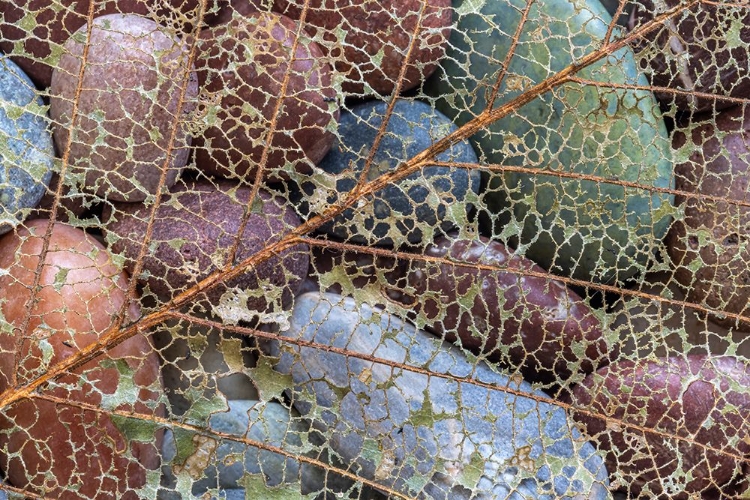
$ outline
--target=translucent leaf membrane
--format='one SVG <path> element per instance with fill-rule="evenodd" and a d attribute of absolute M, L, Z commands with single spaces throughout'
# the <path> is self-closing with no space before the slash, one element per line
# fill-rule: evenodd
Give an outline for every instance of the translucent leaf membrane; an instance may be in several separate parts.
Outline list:
<path fill-rule="evenodd" d="M 0 0 L 0 486 L 0 495 L 21 498 L 107 499 L 256 498 L 363 499 L 748 498 L 750 347 L 748 216 L 750 8 L 743 2 L 676 1 L 522 0 L 159 0 Z"/>

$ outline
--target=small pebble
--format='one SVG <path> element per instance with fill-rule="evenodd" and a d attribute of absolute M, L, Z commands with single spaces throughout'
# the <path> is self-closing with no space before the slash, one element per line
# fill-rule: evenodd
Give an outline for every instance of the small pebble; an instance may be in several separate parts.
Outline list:
<path fill-rule="evenodd" d="M 33 82 L 10 60 L 3 58 L 0 61 L 0 234 L 6 233 L 25 219 L 29 212 L 39 204 L 51 179 L 54 156 L 52 137 L 48 129 L 48 122 L 43 102 L 36 92 Z"/>
<path fill-rule="evenodd" d="M 367 202 L 345 211 L 331 223 L 323 226 L 323 230 L 339 238 L 362 244 L 399 246 L 406 243 L 417 245 L 433 239 L 435 235 L 465 224 L 471 205 L 469 197 L 479 189 L 480 177 L 479 170 L 471 169 L 428 166 L 402 180 L 391 184 L 363 200 Z M 342 199 L 354 188 L 365 168 L 366 161 L 386 114 L 387 102 L 377 101 L 353 106 L 350 112 L 342 113 L 338 127 L 339 139 L 319 165 L 324 171 L 335 175 L 335 189 L 330 189 L 328 200 L 320 199 L 325 188 L 310 181 L 302 183 L 302 189 L 305 194 L 301 210 L 319 214 L 330 204 Z M 449 119 L 424 102 L 401 100 L 397 101 L 377 151 L 373 156 L 366 182 L 392 172 L 403 162 L 413 157 L 457 129 Z M 477 156 L 466 140 L 437 155 L 437 161 L 478 163 Z"/>
<path fill-rule="evenodd" d="M 571 496 L 595 499 L 609 498 L 607 472 L 597 451 L 574 428 L 562 409 L 530 398 L 454 380 L 465 377 L 546 399 L 546 395 L 525 382 L 501 375 L 482 362 L 473 364 L 456 348 L 367 305 L 357 306 L 353 300 L 330 294 L 309 293 L 297 298 L 288 330 L 283 335 L 424 369 L 436 374 L 450 374 L 451 378 L 433 377 L 311 347 L 300 348 L 292 344 L 271 343 L 268 348 L 272 354 L 280 356 L 275 370 L 293 377 L 294 387 L 288 392 L 295 408 L 314 422 L 313 426 L 326 436 L 331 450 L 348 470 L 410 497 L 437 499 L 503 499 L 522 494 L 526 498 L 555 498 Z"/>

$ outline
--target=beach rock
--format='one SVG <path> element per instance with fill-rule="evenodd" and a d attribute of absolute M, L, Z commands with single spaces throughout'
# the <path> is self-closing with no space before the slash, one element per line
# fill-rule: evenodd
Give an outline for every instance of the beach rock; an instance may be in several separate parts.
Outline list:
<path fill-rule="evenodd" d="M 328 152 L 333 142 L 339 111 L 337 92 L 332 83 L 333 75 L 320 47 L 306 35 L 299 33 L 298 23 L 282 15 L 265 12 L 247 12 L 252 6 L 248 4 L 241 11 L 248 15 L 235 15 L 227 23 L 202 31 L 198 44 L 199 56 L 196 60 L 196 72 L 202 91 L 201 98 L 215 100 L 214 109 L 204 117 L 194 139 L 196 167 L 208 175 L 241 179 L 252 185 L 258 168 L 263 168 L 263 176 L 266 180 L 285 178 L 292 172 L 307 174 Z M 267 137 L 273 125 L 274 135 Z"/>
<path fill-rule="evenodd" d="M 747 98 L 750 88 L 750 77 L 745 70 L 750 62 L 750 12 L 745 6 L 729 2 L 710 4 L 699 2 L 684 9 L 681 13 L 666 20 L 644 37 L 635 40 L 633 46 L 640 60 L 641 67 L 648 76 L 653 86 L 682 91 L 682 93 L 655 91 L 656 96 L 665 106 L 673 105 L 680 111 L 707 111 L 713 109 L 722 109 L 735 105 L 731 101 L 693 96 L 692 92 L 739 98 Z M 667 10 L 680 6 L 679 0 L 639 0 L 632 2 L 633 10 L 628 25 L 631 30 L 639 29 Z"/>
<path fill-rule="evenodd" d="M 69 150 L 70 171 L 79 177 L 88 191 L 112 201 L 142 201 L 163 187 L 161 183 L 172 186 L 187 162 L 191 138 L 188 134 L 190 115 L 196 104 L 199 85 L 190 65 L 188 45 L 166 28 L 147 18 L 135 15 L 111 14 L 93 19 L 88 40 L 89 25 L 82 26 L 64 45 L 65 52 L 53 73 L 50 88 L 50 114 L 55 124 L 54 138 L 59 151 Z M 79 74 L 86 54 L 86 71 Z M 166 167 L 167 171 L 162 182 L 162 171 Z"/>
<path fill-rule="evenodd" d="M 171 31 L 192 32 L 199 19 L 198 13 L 201 0 L 169 0 L 154 2 L 150 0 L 95 0 L 93 7 L 90 0 L 66 1 L 62 3 L 58 0 L 0 0 L 0 10 L 3 14 L 0 18 L 0 50 L 5 51 L 32 79 L 40 89 L 49 87 L 53 70 L 59 66 L 61 57 L 65 52 L 62 48 L 63 44 L 82 26 L 87 23 L 90 7 L 94 18 L 109 14 L 136 14 L 157 20 Z M 226 0 L 207 0 L 205 12 L 209 13 L 225 6 Z"/>
<path fill-rule="evenodd" d="M 555 407 L 544 393 L 532 390 L 531 384 L 502 375 L 483 362 L 471 363 L 460 350 L 383 312 L 336 295 L 309 293 L 297 298 L 288 330 L 281 333 L 290 339 L 319 343 L 322 348 L 275 342 L 267 347 L 271 355 L 279 357 L 274 369 L 293 378 L 294 387 L 288 393 L 294 407 L 326 437 L 336 465 L 410 497 L 436 499 L 470 499 L 531 498 L 609 498 L 607 472 L 594 447 L 573 428 L 563 409 Z M 407 370 L 403 366 L 430 371 L 432 376 Z M 458 380 L 467 378 L 496 388 Z M 395 368 L 371 359 L 397 364 Z M 328 350 L 345 349 L 347 354 Z"/>
<path fill-rule="evenodd" d="M 679 123 L 673 135 L 674 151 L 686 160 L 675 166 L 675 184 L 682 194 L 676 196 L 675 201 L 685 215 L 674 221 L 665 239 L 666 247 L 675 270 L 675 279 L 684 289 L 686 300 L 714 310 L 710 318 L 726 327 L 739 325 L 743 329 L 750 328 L 748 321 L 725 316 L 721 313 L 732 313 L 747 317 L 750 313 L 750 250 L 748 246 L 748 229 L 750 225 L 750 209 L 740 204 L 746 201 L 750 176 L 750 145 L 747 140 L 750 129 L 750 107 L 738 106 L 716 113 L 706 113 L 692 116 L 690 121 Z"/>
<path fill-rule="evenodd" d="M 595 313 L 581 297 L 559 281 L 531 275 L 526 273 L 546 273 L 539 266 L 498 242 L 482 237 L 471 240 L 459 238 L 457 233 L 439 237 L 425 250 L 425 257 L 443 258 L 457 263 L 453 264 L 416 258 L 410 261 L 406 275 L 412 298 L 404 300 L 418 313 L 426 328 L 449 342 L 459 342 L 461 346 L 492 361 L 498 361 L 511 368 L 521 367 L 525 379 L 547 383 L 562 383 L 578 372 L 590 373 L 617 355 L 603 334 L 601 322 Z M 497 266 L 498 270 L 477 269 L 471 265 Z"/>
<path fill-rule="evenodd" d="M 724 488 L 745 476 L 742 458 L 750 452 L 750 445 L 747 441 L 748 425 L 746 417 L 750 408 L 750 367 L 744 358 L 731 356 L 689 355 L 637 360 L 619 360 L 589 376 L 573 392 L 568 402 L 572 404 L 573 417 L 599 445 L 600 450 L 606 454 L 607 467 L 634 498 L 684 499 L 701 498 L 727 498 Z"/>
<path fill-rule="evenodd" d="M 144 270 L 138 278 L 161 303 L 169 300 L 227 264 L 228 250 L 239 236 L 238 232 L 251 196 L 251 188 L 227 181 L 197 181 L 177 184 L 156 210 L 151 243 L 153 248 L 142 261 Z M 227 321 L 252 320 L 258 319 L 250 311 L 261 312 L 289 302 L 308 270 L 308 249 L 306 245 L 298 245 L 267 260 L 233 280 L 216 286 L 206 292 L 205 297 L 215 312 Z M 285 201 L 261 189 L 256 198 L 242 235 L 234 262 L 242 262 L 299 224 L 299 220 Z M 145 237 L 151 207 L 145 204 L 115 203 L 106 207 L 103 215 L 105 235 L 112 252 L 125 254 L 125 267 L 132 272 Z M 271 283 L 263 288 L 259 283 Z"/>
<path fill-rule="evenodd" d="M 274 0 L 274 10 L 295 19 L 301 19 L 304 14 L 304 26 L 319 42 L 342 79 L 342 88 L 345 93 L 357 95 L 368 95 L 375 93 L 385 96 L 393 93 L 402 71 L 406 67 L 400 91 L 405 91 L 417 86 L 434 72 L 438 62 L 445 55 L 445 47 L 450 33 L 452 16 L 451 0 L 380 0 L 376 2 L 363 2 L 359 0 Z"/>
<path fill-rule="evenodd" d="M 398 246 L 405 243 L 416 245 L 433 239 L 435 235 L 465 224 L 471 204 L 470 200 L 479 188 L 480 175 L 478 171 L 459 168 L 428 166 L 402 180 L 388 185 L 374 194 L 371 202 L 347 210 L 322 229 L 332 235 L 361 244 Z M 387 103 L 380 101 L 372 101 L 352 107 L 350 112 L 342 112 L 338 129 L 339 139 L 319 165 L 322 170 L 335 175 L 335 192 L 329 195 L 328 200 L 320 199 L 321 187 L 311 180 L 302 183 L 304 197 L 302 210 L 318 213 L 353 190 L 365 168 L 368 156 L 385 118 Z M 401 164 L 457 129 L 451 121 L 426 103 L 399 99 L 395 106 L 377 151 L 373 156 L 365 181 L 371 181 L 392 172 Z M 467 140 L 436 156 L 437 161 L 477 163 L 477 157 Z"/>
<path fill-rule="evenodd" d="M 503 237 L 546 270 L 567 277 L 610 284 L 621 283 L 646 270 L 670 223 L 672 195 L 654 192 L 650 188 L 672 188 L 672 158 L 666 126 L 651 91 L 615 88 L 618 84 L 648 86 L 648 81 L 638 68 L 632 50 L 626 47 L 577 72 L 575 76 L 605 84 L 601 86 L 568 81 L 486 126 L 470 139 L 476 151 L 489 164 L 532 169 L 532 173 L 517 171 L 494 171 L 488 174 L 488 185 L 478 209 L 485 236 Z M 457 19 L 442 67 L 425 87 L 428 94 L 436 98 L 435 106 L 461 126 L 486 110 L 493 87 L 502 73 L 503 78 L 492 107 L 496 109 L 602 47 L 612 17 L 598 1 L 552 0 L 532 4 L 516 46 L 512 41 L 526 4 L 523 0 L 476 2 L 454 1 Z M 603 180 L 556 176 L 556 172 L 599 177 Z M 608 181 L 634 181 L 644 187 L 628 188 Z M 507 67 L 501 63 L 513 46 L 515 55 Z"/>
<path fill-rule="evenodd" d="M 0 64 L 0 234 L 6 233 L 26 218 L 31 210 L 39 204 L 51 179 L 54 160 L 54 151 L 52 137 L 49 131 L 46 110 L 30 79 L 10 60 L 2 58 Z"/>

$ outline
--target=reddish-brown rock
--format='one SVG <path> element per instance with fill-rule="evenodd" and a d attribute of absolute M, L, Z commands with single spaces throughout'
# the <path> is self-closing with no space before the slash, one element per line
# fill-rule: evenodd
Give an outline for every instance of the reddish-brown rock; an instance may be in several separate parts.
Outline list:
<path fill-rule="evenodd" d="M 188 64 L 188 48 L 180 39 L 149 19 L 134 15 L 113 14 L 96 18 L 93 22 L 83 81 L 78 81 L 85 45 L 86 25 L 77 33 L 85 37 L 74 36 L 65 43 L 66 50 L 52 76 L 50 114 L 55 123 L 54 138 L 60 153 L 70 149 L 70 172 L 85 177 L 85 189 L 109 200 L 122 201 L 140 201 L 157 192 L 163 167 L 168 169 L 165 181 L 166 186 L 172 185 L 187 161 L 190 141 L 185 120 L 194 107 L 198 89 L 197 81 Z M 71 140 L 71 126 L 75 131 Z M 184 103 L 179 101 L 184 92 Z M 76 95 L 80 83 L 81 91 Z M 73 124 L 74 108 L 76 116 Z"/>
<path fill-rule="evenodd" d="M 332 71 L 324 60 L 320 47 L 306 36 L 300 36 L 292 54 L 299 25 L 287 17 L 265 12 L 248 12 L 247 16 L 235 16 L 228 23 L 203 31 L 198 46 L 200 53 L 196 61 L 196 69 L 201 88 L 213 99 L 206 130 L 195 137 L 197 167 L 206 173 L 223 177 L 235 177 L 253 182 L 258 167 L 263 167 L 264 177 L 283 178 L 293 171 L 307 173 L 323 158 L 333 144 L 335 127 L 339 114 L 338 100 L 332 84 Z M 264 145 L 275 114 L 277 118 L 267 157 L 263 164 Z M 286 89 L 282 99 L 282 86 L 286 80 Z"/>
<path fill-rule="evenodd" d="M 13 485 L 41 495 L 71 500 L 81 498 L 138 498 L 133 490 L 145 485 L 147 472 L 158 469 L 161 432 L 155 429 L 151 442 L 129 441 L 122 419 L 113 419 L 107 414 L 75 407 L 76 402 L 141 414 L 163 416 L 163 409 L 157 405 L 160 387 L 159 362 L 147 337 L 135 336 L 59 380 L 60 384 L 41 392 L 72 403 L 68 405 L 35 398 L 23 399 L 5 409 L 0 417 L 0 428 L 10 433 L 0 433 L 0 465 Z M 59 223 L 54 225 L 41 272 L 36 300 L 31 306 L 32 291 L 48 220 L 27 221 L 22 228 L 0 239 L 0 267 L 8 271 L 0 279 L 3 318 L 15 329 L 15 336 L 0 334 L 0 392 L 11 388 L 14 370 L 17 384 L 24 384 L 44 373 L 47 369 L 93 342 L 113 324 L 114 319 L 127 302 L 127 276 L 115 266 L 105 248 L 81 230 Z M 129 321 L 139 316 L 138 306 L 132 303 L 128 309 Z"/>
<path fill-rule="evenodd" d="M 648 34 L 647 39 L 637 43 L 635 47 L 642 57 L 642 69 L 649 71 L 652 85 L 685 91 L 691 91 L 745 99 L 750 93 L 750 75 L 747 70 L 750 59 L 750 10 L 738 4 L 718 5 L 698 2 L 683 12 L 667 20 Z M 657 91 L 656 96 L 664 103 L 673 103 L 681 110 L 692 109 L 697 110 L 720 109 L 732 106 L 732 102 Z M 652 0 L 639 0 L 633 10 L 629 24 L 631 30 L 653 20 L 656 15 L 662 12 L 656 6 L 663 3 Z M 671 9 L 679 5 L 681 0 L 665 0 L 664 6 Z"/>
<path fill-rule="evenodd" d="M 722 317 L 721 311 L 750 316 L 750 208 L 736 204 L 749 201 L 747 194 L 750 183 L 750 149 L 747 138 L 750 131 L 750 107 L 735 107 L 717 114 L 709 113 L 697 117 L 686 127 L 677 129 L 674 134 L 674 147 L 677 151 L 688 147 L 691 153 L 687 161 L 675 166 L 675 183 L 678 190 L 693 194 L 720 198 L 710 199 L 703 197 L 677 196 L 674 202 L 684 210 L 684 217 L 674 220 L 666 239 L 666 245 L 675 269 L 675 278 L 686 289 L 686 300 L 718 311 L 712 318 L 723 325 L 732 325 L 736 323 L 733 318 Z"/>
<path fill-rule="evenodd" d="M 481 237 L 477 240 L 462 240 L 453 235 L 438 238 L 424 253 L 428 258 L 445 258 L 468 266 L 455 265 L 416 258 L 411 261 L 406 277 L 414 301 L 413 306 L 431 331 L 451 342 L 459 341 L 463 347 L 504 364 L 523 368 L 528 380 L 560 381 L 579 371 L 590 372 L 604 364 L 614 355 L 603 336 L 600 321 L 586 303 L 574 292 L 558 281 L 526 274 L 530 272 L 545 273 L 544 269 L 524 257 L 516 256 L 501 243 Z M 498 267 L 494 270 L 472 268 L 471 264 Z"/>
<path fill-rule="evenodd" d="M 719 498 L 716 490 L 742 475 L 742 458 L 749 452 L 747 415 L 750 411 L 750 368 L 741 358 L 698 355 L 637 361 L 619 360 L 589 376 L 575 389 L 568 401 L 574 405 L 573 415 L 600 450 L 607 453 L 607 469 L 624 480 L 623 487 L 629 487 L 633 497 L 646 498 Z"/>
<path fill-rule="evenodd" d="M 229 250 L 236 241 L 251 190 L 228 181 L 215 183 L 203 182 L 179 182 L 159 205 L 155 215 L 150 249 L 142 260 L 143 274 L 137 278 L 161 301 L 167 301 L 216 271 L 226 267 Z M 215 306 L 230 286 L 256 294 L 247 298 L 247 304 L 236 304 L 238 312 L 248 315 L 248 311 L 265 311 L 277 298 L 287 305 L 307 273 L 309 259 L 307 246 L 299 245 L 268 259 L 235 279 L 218 285 L 207 292 L 208 302 Z M 240 240 L 235 262 L 240 262 L 255 254 L 301 223 L 299 219 L 282 198 L 272 197 L 267 191 L 259 191 Z M 105 236 L 113 253 L 122 253 L 126 258 L 126 268 L 132 273 L 144 241 L 151 207 L 143 204 L 116 203 L 113 210 L 107 207 L 103 216 Z M 271 291 L 280 291 L 280 297 L 274 297 Z M 260 281 L 270 283 L 261 289 Z"/>
<path fill-rule="evenodd" d="M 443 56 L 450 33 L 452 18 L 451 0 L 426 0 L 426 5 L 420 23 L 420 14 L 425 0 L 391 0 L 371 1 L 347 0 L 275 0 L 273 9 L 295 19 L 300 19 L 303 5 L 307 4 L 305 27 L 314 37 L 319 37 L 326 42 L 322 47 L 335 65 L 336 70 L 345 76 L 343 91 L 354 94 L 368 93 L 365 86 L 384 96 L 393 92 L 404 64 L 409 64 L 400 91 L 405 91 L 418 85 L 432 74 Z M 412 53 L 407 62 L 407 54 L 416 29 L 417 36 Z"/>
<path fill-rule="evenodd" d="M 12 54 L 12 58 L 32 79 L 42 89 L 49 87 L 53 69 L 58 66 L 62 45 L 80 28 L 87 22 L 91 1 L 87 0 L 64 1 L 56 0 L 0 0 L 0 11 L 3 15 L 0 19 L 0 50 L 8 54 Z M 149 0 L 96 0 L 94 4 L 93 17 L 116 13 L 133 14 L 152 17 L 175 29 L 180 29 L 189 32 L 198 20 L 200 0 L 160 0 L 156 2 Z M 225 0 L 208 0 L 207 11 L 215 2 L 222 6 Z M 14 54 L 15 44 L 19 44 L 23 53 Z"/>
<path fill-rule="evenodd" d="M 113 14 L 96 18 L 93 22 L 83 81 L 78 81 L 85 45 L 75 36 L 65 43 L 66 53 L 52 75 L 50 115 L 55 123 L 54 139 L 59 151 L 70 149 L 70 167 L 72 172 L 85 177 L 85 189 L 107 199 L 119 201 L 141 201 L 158 190 L 163 167 L 169 168 L 164 183 L 171 186 L 188 160 L 190 139 L 184 119 L 192 110 L 198 90 L 198 83 L 188 65 L 188 48 L 182 41 L 149 19 L 134 15 Z M 188 86 L 184 89 L 185 101 L 180 104 L 183 82 Z M 74 108 L 79 82 L 82 89 Z M 71 140 L 70 127 L 76 130 Z M 85 25 L 78 34 L 87 33 Z M 75 123 L 72 123 L 74 109 L 76 114 Z"/>

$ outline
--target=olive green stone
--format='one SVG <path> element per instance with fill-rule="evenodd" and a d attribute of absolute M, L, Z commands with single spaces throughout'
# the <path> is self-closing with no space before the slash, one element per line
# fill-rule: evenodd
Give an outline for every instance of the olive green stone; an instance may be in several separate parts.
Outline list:
<path fill-rule="evenodd" d="M 638 72 L 632 50 L 626 47 L 581 70 L 576 76 L 602 85 L 569 82 L 558 86 L 492 124 L 472 137 L 472 142 L 483 163 L 538 169 L 539 174 L 491 171 L 479 215 L 485 229 L 495 237 L 517 243 L 521 252 L 553 273 L 603 283 L 621 282 L 644 270 L 655 249 L 668 227 L 672 212 L 672 197 L 649 190 L 651 186 L 665 188 L 673 186 L 671 154 L 667 131 L 651 91 L 616 88 L 606 84 L 648 85 L 646 77 Z M 427 92 L 436 98 L 436 107 L 461 126 L 485 110 L 526 5 L 524 0 L 460 0 L 455 3 L 455 24 L 448 52 L 437 75 L 428 83 Z M 533 4 L 493 105 L 495 109 L 590 53 L 602 48 L 611 17 L 597 0 L 550 0 Z M 556 171 L 601 177 L 604 181 L 558 177 Z M 637 182 L 642 188 L 610 184 L 607 180 Z"/>

